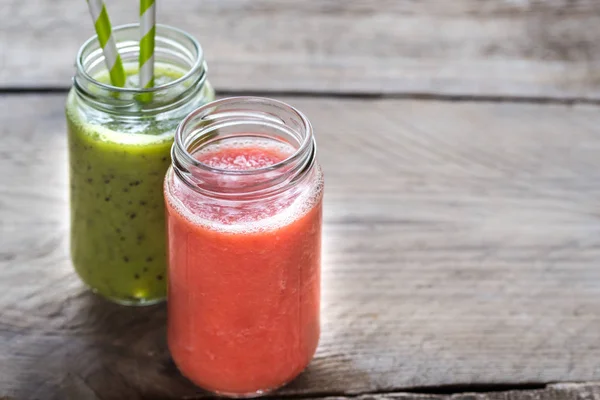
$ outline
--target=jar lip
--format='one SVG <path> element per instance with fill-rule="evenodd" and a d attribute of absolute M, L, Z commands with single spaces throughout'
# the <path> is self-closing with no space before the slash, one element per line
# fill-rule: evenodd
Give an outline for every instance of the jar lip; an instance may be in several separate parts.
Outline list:
<path fill-rule="evenodd" d="M 312 132 L 312 127 L 307 117 L 300 111 L 294 107 L 284 102 L 269 98 L 250 96 L 237 96 L 217 100 L 199 107 L 182 120 L 175 133 L 173 148 L 179 150 L 177 156 L 182 156 L 184 163 L 208 172 L 216 174 L 225 175 L 246 176 L 264 173 L 277 170 L 290 164 L 295 162 L 302 157 L 314 147 L 314 138 Z M 279 106 L 285 109 L 298 117 L 302 124 L 303 129 L 307 132 L 299 146 L 290 156 L 283 160 L 269 166 L 247 170 L 235 170 L 213 167 L 201 162 L 192 156 L 184 144 L 183 137 L 185 127 L 195 118 L 211 109 L 230 103 L 239 103 L 245 104 L 257 104 L 266 103 Z"/>
<path fill-rule="evenodd" d="M 83 64 L 84 52 L 92 45 L 98 41 L 98 35 L 96 34 L 86 40 L 80 48 L 77 54 L 76 63 L 77 69 L 86 80 L 101 88 L 112 92 L 136 94 L 145 93 L 152 93 L 174 87 L 185 81 L 202 69 L 206 69 L 204 59 L 203 50 L 200 44 L 193 36 L 182 30 L 169 25 L 160 24 L 156 24 L 156 31 L 158 35 L 160 30 L 166 30 L 180 35 L 191 43 L 198 56 L 191 67 L 185 74 L 178 78 L 162 85 L 149 88 L 130 88 L 120 87 L 98 81 L 89 74 Z M 123 31 L 135 28 L 139 29 L 140 23 L 130 23 L 113 27 L 112 31 L 114 39 L 115 32 Z"/>

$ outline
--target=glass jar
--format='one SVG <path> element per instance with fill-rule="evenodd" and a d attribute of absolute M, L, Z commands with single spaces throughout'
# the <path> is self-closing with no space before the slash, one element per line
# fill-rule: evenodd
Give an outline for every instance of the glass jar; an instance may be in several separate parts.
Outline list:
<path fill-rule="evenodd" d="M 168 344 L 175 363 L 187 378 L 207 390 L 226 396 L 256 396 L 280 387 L 294 378 L 308 365 L 316 349 L 320 332 L 319 319 L 323 176 L 316 159 L 316 147 L 310 123 L 302 113 L 287 104 L 264 98 L 241 97 L 220 100 L 201 107 L 185 119 L 178 128 L 172 152 L 173 165 L 166 174 L 165 187 L 167 212 L 169 267 L 168 294 Z"/>
<path fill-rule="evenodd" d="M 81 278 L 93 291 L 115 302 L 130 305 L 152 304 L 166 297 L 166 248 L 165 213 L 162 186 L 165 172 L 170 164 L 170 151 L 176 127 L 186 115 L 201 105 L 214 100 L 214 92 L 206 79 L 207 71 L 201 47 L 196 40 L 184 32 L 168 26 L 157 25 L 155 55 L 155 87 L 150 89 L 137 89 L 137 79 L 139 48 L 139 24 L 116 27 L 113 31 L 128 77 L 125 88 L 112 86 L 105 65 L 104 56 L 95 35 L 81 47 L 77 57 L 77 70 L 66 103 L 70 172 L 71 226 L 71 253 L 74 267 Z"/>

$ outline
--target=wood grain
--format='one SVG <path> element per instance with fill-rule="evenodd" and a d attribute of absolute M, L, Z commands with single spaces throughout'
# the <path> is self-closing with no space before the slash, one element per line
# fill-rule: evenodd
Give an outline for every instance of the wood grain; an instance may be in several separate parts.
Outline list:
<path fill-rule="evenodd" d="M 190 32 L 203 43 L 210 68 L 210 78 L 219 90 L 290 91 L 347 93 L 422 94 L 443 95 L 533 97 L 568 99 L 600 99 L 600 2 L 593 0 L 421 0 L 417 1 L 315 0 L 292 2 L 285 0 L 171 0 L 159 4 L 158 21 L 177 26 Z M 85 3 L 67 0 L 39 1 L 36 5 L 18 0 L 4 0 L 0 13 L 0 87 L 66 87 L 70 84 L 76 51 L 93 30 Z M 137 20 L 137 2 L 106 0 L 114 25 Z"/>
<path fill-rule="evenodd" d="M 424 387 L 536 383 L 600 380 L 600 268 L 600 208 L 600 108 L 588 105 L 567 106 L 530 104 L 286 98 L 307 113 L 316 129 L 321 161 L 326 174 L 323 318 L 323 332 L 317 356 L 304 374 L 280 393 L 313 396 L 391 392 Z M 68 256 L 66 139 L 63 112 L 64 94 L 0 96 L 0 283 L 0 395 L 22 399 L 184 399 L 204 396 L 177 373 L 165 347 L 165 307 L 134 309 L 111 305 L 88 293 L 72 271 Z M 492 395 L 456 399 L 517 399 L 512 395 Z M 529 399 L 560 399 L 551 391 Z"/>

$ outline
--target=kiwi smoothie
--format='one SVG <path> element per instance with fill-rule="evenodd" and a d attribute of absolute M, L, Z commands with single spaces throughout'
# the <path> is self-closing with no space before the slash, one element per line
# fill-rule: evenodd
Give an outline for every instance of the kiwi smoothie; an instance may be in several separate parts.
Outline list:
<path fill-rule="evenodd" d="M 163 119 L 152 113 L 133 118 L 87 111 L 82 106 L 82 98 L 74 88 L 69 94 L 66 105 L 69 150 L 71 202 L 71 254 L 75 269 L 83 281 L 96 292 L 116 302 L 124 304 L 150 304 L 164 299 L 166 292 L 166 252 L 163 183 L 165 173 L 171 162 L 170 153 L 175 129 L 185 114 L 177 113 Z M 182 76 L 185 71 L 158 64 L 155 70 L 155 87 L 166 85 Z M 214 99 L 214 93 L 207 81 L 195 100 L 194 107 Z M 135 87 L 137 70 L 128 68 L 128 86 Z M 102 73 L 93 77 L 96 81 L 108 84 L 108 74 Z"/>

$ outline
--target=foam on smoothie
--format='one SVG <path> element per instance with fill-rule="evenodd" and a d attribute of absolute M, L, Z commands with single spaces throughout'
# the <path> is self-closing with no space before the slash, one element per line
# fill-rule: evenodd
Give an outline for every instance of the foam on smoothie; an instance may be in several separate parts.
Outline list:
<path fill-rule="evenodd" d="M 92 138 L 97 141 L 101 141 L 130 146 L 145 146 L 153 144 L 160 144 L 171 141 L 173 137 L 173 129 L 167 129 L 158 134 L 147 134 L 143 133 L 148 129 L 142 124 L 138 124 L 136 128 L 131 128 L 125 133 L 113 130 L 99 124 L 96 124 L 83 122 L 77 114 L 72 111 L 73 107 L 68 107 L 67 112 L 73 124 L 79 132 Z M 70 98 L 68 101 L 72 101 Z M 149 123 L 148 127 L 151 127 Z"/>
<path fill-rule="evenodd" d="M 308 213 L 319 202 L 323 179 L 321 171 L 318 167 L 315 171 L 317 184 L 312 179 L 310 183 L 301 182 L 289 190 L 270 199 L 249 201 L 240 201 L 225 207 L 222 200 L 198 199 L 198 194 L 177 179 L 166 192 L 169 203 L 180 215 L 194 224 L 203 226 L 216 231 L 235 233 L 245 233 L 271 231 L 290 224 Z M 295 152 L 295 148 L 289 144 L 267 139 L 246 139 L 232 140 L 225 143 L 208 146 L 193 154 L 196 159 L 210 167 L 233 171 L 254 170 L 271 166 L 286 159 Z"/>

